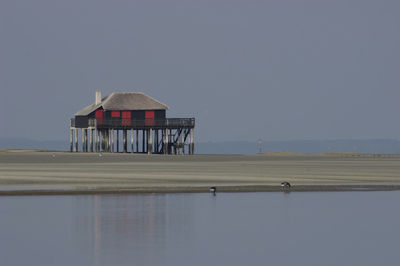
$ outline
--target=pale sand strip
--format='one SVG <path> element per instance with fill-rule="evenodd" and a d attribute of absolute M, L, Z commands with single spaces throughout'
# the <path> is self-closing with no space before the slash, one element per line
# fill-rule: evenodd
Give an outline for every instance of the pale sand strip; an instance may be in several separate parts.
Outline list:
<path fill-rule="evenodd" d="M 281 191 L 280 182 L 287 181 L 293 185 L 290 191 L 387 190 L 400 189 L 400 155 L 323 154 L 315 155 L 283 154 L 243 155 L 204 155 L 182 156 L 112 154 L 82 153 L 26 151 L 12 151 L 2 150 L 0 154 L 0 195 L 43 194 L 121 193 L 158 192 L 206 192 L 210 186 L 217 186 L 218 191 Z"/>

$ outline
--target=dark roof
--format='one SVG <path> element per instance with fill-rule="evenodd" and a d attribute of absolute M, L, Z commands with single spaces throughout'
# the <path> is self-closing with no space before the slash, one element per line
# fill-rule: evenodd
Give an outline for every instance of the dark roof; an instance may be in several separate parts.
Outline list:
<path fill-rule="evenodd" d="M 114 92 L 102 99 L 100 104 L 93 103 L 77 112 L 74 116 L 84 116 L 88 115 L 100 107 L 101 107 L 105 110 L 167 110 L 168 108 L 166 105 L 145 94 L 141 92 Z"/>

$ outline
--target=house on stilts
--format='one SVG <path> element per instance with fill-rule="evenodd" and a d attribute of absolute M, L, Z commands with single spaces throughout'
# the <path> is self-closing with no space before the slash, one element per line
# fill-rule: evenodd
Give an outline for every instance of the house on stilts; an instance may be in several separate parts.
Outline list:
<path fill-rule="evenodd" d="M 100 91 L 96 91 L 95 102 L 79 111 L 74 116 L 71 120 L 70 127 L 70 152 L 113 152 L 136 153 L 159 154 L 194 154 L 194 134 L 195 118 L 166 118 L 166 111 L 169 108 L 164 104 L 141 92 L 115 92 L 103 98 Z M 79 130 L 81 133 L 81 140 L 79 140 Z"/>

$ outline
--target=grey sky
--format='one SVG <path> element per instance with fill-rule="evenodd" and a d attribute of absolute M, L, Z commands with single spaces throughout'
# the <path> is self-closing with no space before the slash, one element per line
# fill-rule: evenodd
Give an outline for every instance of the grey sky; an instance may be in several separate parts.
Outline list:
<path fill-rule="evenodd" d="M 374 0 L 257 0 L 137 1 L 109 1 L 81 0 L 77 1 L 1 0 L 0 5 L 0 126 L 0 137 L 25 137 L 42 140 L 66 139 L 68 135 L 68 123 L 74 112 L 94 101 L 94 91 L 101 88 L 104 96 L 114 91 L 140 90 L 169 105 L 168 117 L 197 117 L 196 137 L 199 141 L 234 140 L 342 139 L 389 138 L 399 139 L 400 131 L 399 115 L 400 33 L 400 1 Z"/>

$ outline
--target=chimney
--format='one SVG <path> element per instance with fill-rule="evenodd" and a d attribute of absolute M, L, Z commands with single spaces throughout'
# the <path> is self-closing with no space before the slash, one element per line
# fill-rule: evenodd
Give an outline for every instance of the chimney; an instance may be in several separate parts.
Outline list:
<path fill-rule="evenodd" d="M 95 103 L 96 105 L 101 103 L 101 97 L 102 99 L 101 95 L 101 91 L 99 90 L 97 90 L 95 96 Z"/>

